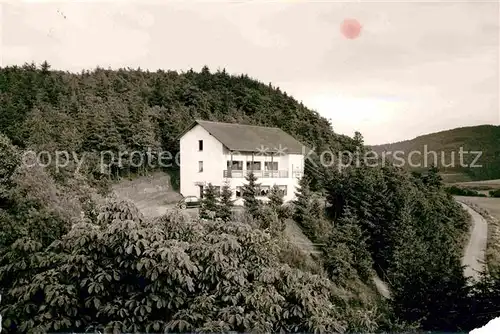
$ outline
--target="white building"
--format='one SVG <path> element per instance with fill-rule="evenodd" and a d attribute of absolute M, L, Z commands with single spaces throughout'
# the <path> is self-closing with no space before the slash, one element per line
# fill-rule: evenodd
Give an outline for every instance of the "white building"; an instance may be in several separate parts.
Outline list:
<path fill-rule="evenodd" d="M 294 138 L 280 129 L 276 128 L 195 120 L 180 136 L 180 188 L 182 196 L 193 196 L 202 197 L 204 187 L 210 183 L 217 187 L 223 186 L 224 182 L 228 182 L 232 190 L 236 205 L 242 205 L 241 188 L 246 182 L 245 176 L 252 170 L 258 179 L 257 183 L 261 185 L 260 191 L 262 198 L 266 197 L 269 190 L 273 185 L 277 185 L 284 191 L 284 201 L 294 200 L 297 185 L 304 172 L 304 146 Z"/>

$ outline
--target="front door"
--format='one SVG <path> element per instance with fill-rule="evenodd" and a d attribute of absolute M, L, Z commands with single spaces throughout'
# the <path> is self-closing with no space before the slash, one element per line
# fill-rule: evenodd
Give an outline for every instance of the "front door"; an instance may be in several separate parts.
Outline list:
<path fill-rule="evenodd" d="M 199 190 L 200 194 L 199 197 L 200 199 L 203 198 L 203 187 L 204 189 L 203 185 L 199 185 Z"/>

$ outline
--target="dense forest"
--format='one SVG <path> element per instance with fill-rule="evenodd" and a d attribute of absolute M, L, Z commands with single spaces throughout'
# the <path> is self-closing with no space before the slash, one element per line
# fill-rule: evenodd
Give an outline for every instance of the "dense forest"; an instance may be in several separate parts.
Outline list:
<path fill-rule="evenodd" d="M 500 179 L 500 126 L 490 125 L 482 125 L 478 126 L 464 127 L 420 136 L 413 139 L 389 144 L 379 145 L 371 147 L 376 153 L 403 151 L 407 156 L 409 152 L 421 152 L 422 156 L 417 154 L 412 157 L 413 164 L 424 166 L 425 152 L 437 152 L 437 161 L 432 153 L 429 153 L 427 159 L 429 166 L 433 163 L 439 167 L 442 172 L 447 173 L 464 173 L 470 180 L 477 180 Z M 463 165 L 466 167 L 461 166 L 460 157 L 459 153 L 461 149 L 465 152 L 463 155 Z M 480 156 L 472 152 L 481 152 Z M 413 168 L 414 171 L 420 168 Z"/>
<path fill-rule="evenodd" d="M 97 167 L 90 162 L 98 159 L 95 153 L 105 151 L 146 151 L 148 147 L 154 152 L 161 148 L 174 154 L 178 149 L 177 136 L 196 118 L 211 120 L 279 127 L 318 152 L 327 149 L 354 149 L 354 143 L 349 137 L 335 134 L 327 120 L 275 87 L 257 82 L 246 75 L 230 76 L 223 70 L 212 74 L 206 66 L 199 73 L 192 71 L 180 74 L 174 71 L 162 71 L 152 72 L 128 69 L 112 70 L 98 69 L 75 74 L 59 71 L 50 71 L 50 64 L 44 63 L 38 68 L 33 64 L 20 67 L 8 67 L 0 70 L 0 132 L 10 137 L 14 144 L 23 147 L 32 147 L 36 150 L 62 150 L 79 153 L 84 152 L 88 154 L 86 169 L 92 171 Z M 129 169 L 125 162 L 116 169 L 116 174 Z"/>
<path fill-rule="evenodd" d="M 108 198 L 109 182 L 118 182 L 121 174 L 149 172 L 121 165 L 102 174 L 98 158 L 101 151 L 177 150 L 176 136 L 195 118 L 278 126 L 312 147 L 334 151 L 363 148 L 362 135 L 351 138 L 335 134 L 327 121 L 275 87 L 257 82 L 246 76 L 232 76 L 222 71 L 210 73 L 209 68 L 185 73 L 98 69 L 77 74 L 53 71 L 45 64 L 0 69 L 0 310 L 4 332 L 74 332 L 97 331 L 138 332 L 381 332 L 423 330 L 458 331 L 480 326 L 500 314 L 500 279 L 497 272 L 486 273 L 481 281 L 473 284 L 464 277 L 460 260 L 469 227 L 469 217 L 446 191 L 436 167 L 414 174 L 393 166 L 352 165 L 340 170 L 334 167 L 308 166 L 294 202 L 284 205 L 279 191 L 270 192 L 270 201 L 264 204 L 254 197 L 259 180 L 250 175 L 242 192 L 246 205 L 242 214 L 231 214 L 228 188 L 222 190 L 220 202 L 209 186 L 198 219 L 191 218 L 176 210 L 154 219 L 146 219 L 133 204 Z M 81 169 L 71 164 L 61 171 L 25 160 L 25 150 L 72 151 L 89 155 Z M 289 218 L 299 224 L 306 235 L 318 245 L 319 255 L 312 257 L 284 238 L 283 227 Z M 371 278 L 374 272 L 390 285 L 391 297 L 386 300 L 376 293 Z"/>

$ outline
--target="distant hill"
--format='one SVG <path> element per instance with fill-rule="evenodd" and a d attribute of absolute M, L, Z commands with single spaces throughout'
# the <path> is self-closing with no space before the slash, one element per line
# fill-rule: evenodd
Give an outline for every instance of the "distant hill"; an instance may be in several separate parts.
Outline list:
<path fill-rule="evenodd" d="M 396 151 L 403 151 L 397 156 L 405 158 L 405 166 L 409 167 L 408 169 L 417 171 L 424 168 L 434 162 L 436 162 L 439 169 L 446 174 L 463 174 L 468 178 L 472 180 L 479 180 L 496 179 L 500 178 L 500 126 L 490 125 L 482 125 L 478 126 L 463 127 L 420 136 L 413 139 L 389 144 L 372 146 L 369 148 L 381 155 L 384 151 L 388 157 L 392 156 Z M 472 164 L 477 155 L 474 151 L 478 151 L 483 152 L 476 162 Z M 462 147 L 463 153 L 463 163 L 461 164 L 459 151 Z M 411 160 L 413 167 L 408 164 L 409 159 L 409 155 L 412 151 L 417 153 L 413 153 Z M 434 154 L 430 152 L 436 152 L 437 161 L 435 161 Z M 427 152 L 427 166 L 425 163 L 425 156 Z M 480 164 L 483 167 L 472 167 Z"/>

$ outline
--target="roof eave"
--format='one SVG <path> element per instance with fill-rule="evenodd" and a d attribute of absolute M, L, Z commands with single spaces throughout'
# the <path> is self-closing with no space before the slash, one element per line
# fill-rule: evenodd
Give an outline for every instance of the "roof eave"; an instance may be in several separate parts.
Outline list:
<path fill-rule="evenodd" d="M 305 152 L 294 150 L 290 150 L 292 151 L 286 150 L 282 151 L 278 150 L 267 150 L 264 152 L 257 150 L 240 149 L 230 148 L 226 146 L 227 149 L 231 152 L 239 152 L 244 153 L 242 152 L 249 153 L 263 153 L 264 155 L 271 154 L 282 154 L 286 155 L 295 154 L 302 154 Z"/>
<path fill-rule="evenodd" d="M 175 137 L 175 141 L 179 140 L 182 137 L 193 128 L 198 124 L 199 124 L 197 120 L 194 120 L 188 127 L 177 136 Z"/>

